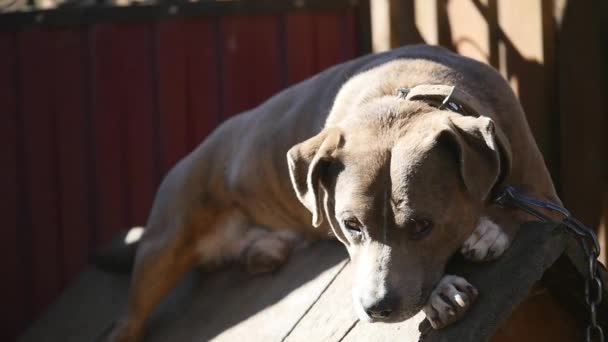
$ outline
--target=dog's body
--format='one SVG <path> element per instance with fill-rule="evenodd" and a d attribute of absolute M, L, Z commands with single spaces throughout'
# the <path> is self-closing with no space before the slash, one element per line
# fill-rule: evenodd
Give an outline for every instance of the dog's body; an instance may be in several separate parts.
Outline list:
<path fill-rule="evenodd" d="M 472 260 L 492 259 L 505 251 L 523 217 L 487 203 L 492 189 L 502 184 L 518 185 L 537 198 L 560 202 L 517 100 L 507 84 L 492 68 L 435 47 L 415 46 L 363 57 L 337 66 L 280 93 L 258 107 L 226 121 L 167 175 L 157 194 L 136 259 L 128 311 L 114 333 L 114 340 L 135 340 L 141 338 L 145 321 L 156 305 L 184 273 L 197 264 L 209 266 L 232 260 L 242 261 L 252 272 L 270 271 L 284 262 L 296 241 L 329 237 L 331 232 L 346 245 L 359 270 L 355 282 L 355 304 L 360 315 L 370 320 L 401 321 L 423 308 L 436 328 L 449 324 L 466 311 L 477 293 L 463 278 L 442 275 L 446 260 L 459 249 Z M 426 84 L 452 86 L 474 98 L 478 118 L 441 110 L 425 101 L 402 99 L 397 90 Z M 458 144 L 456 152 L 461 158 L 453 158 L 453 148 L 435 147 L 435 140 Z M 478 168 L 475 164 L 494 163 L 494 167 Z M 420 219 L 414 212 L 426 212 L 427 219 Z M 477 148 L 478 140 L 489 145 Z M 407 233 L 395 233 L 403 226 Z M 431 256 L 417 250 L 431 250 Z M 451 297 L 452 303 L 445 303 L 445 296 Z"/>

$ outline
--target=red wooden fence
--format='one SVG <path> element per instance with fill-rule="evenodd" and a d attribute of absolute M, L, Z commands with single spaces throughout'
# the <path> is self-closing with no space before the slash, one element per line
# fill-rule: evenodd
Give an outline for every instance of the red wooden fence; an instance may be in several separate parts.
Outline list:
<path fill-rule="evenodd" d="M 131 226 L 144 224 L 157 185 L 165 172 L 209 133 L 221 120 L 257 104 L 279 90 L 336 63 L 352 58 L 363 50 L 356 2 L 344 2 L 343 8 L 309 11 L 275 11 L 251 15 L 247 13 L 124 22 L 104 20 L 93 23 L 80 22 L 68 25 L 5 27 L 0 31 L 0 173 L 0 210 L 2 238 L 0 266 L 5 276 L 0 282 L 3 327 L 0 340 L 10 340 L 46 307 L 86 264 L 90 251 L 110 239 L 116 232 Z"/>

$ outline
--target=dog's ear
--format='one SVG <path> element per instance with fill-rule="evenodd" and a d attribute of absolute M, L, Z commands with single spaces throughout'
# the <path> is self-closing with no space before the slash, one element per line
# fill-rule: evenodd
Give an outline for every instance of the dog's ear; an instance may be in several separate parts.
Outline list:
<path fill-rule="evenodd" d="M 315 136 L 301 143 L 294 146 L 288 151 L 287 155 L 290 177 L 297 196 L 302 203 L 313 215 L 312 221 L 313 227 L 319 227 L 323 220 L 322 211 L 322 200 L 320 192 L 322 187 L 321 180 L 336 152 L 342 142 L 342 132 L 337 128 L 327 128 Z"/>
<path fill-rule="evenodd" d="M 447 128 L 441 131 L 439 139 L 448 139 L 456 147 L 459 158 L 459 163 L 462 179 L 467 189 L 474 198 L 485 201 L 496 184 L 506 177 L 510 170 L 511 158 L 511 150 L 505 135 L 490 118 L 482 116 L 476 117 L 457 115 L 447 119 Z"/>

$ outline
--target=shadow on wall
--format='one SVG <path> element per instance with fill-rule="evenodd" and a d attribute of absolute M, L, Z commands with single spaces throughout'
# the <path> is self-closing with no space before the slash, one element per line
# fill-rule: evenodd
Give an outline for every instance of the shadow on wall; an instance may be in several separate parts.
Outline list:
<path fill-rule="evenodd" d="M 579 218 L 591 226 L 598 227 L 601 216 L 602 198 L 606 192 L 608 170 L 606 156 L 608 152 L 605 132 L 608 128 L 608 122 L 602 95 L 607 75 L 598 72 L 602 66 L 601 37 L 605 41 L 608 37 L 608 33 L 599 31 L 600 14 L 607 11 L 598 11 L 593 1 L 567 1 L 563 8 L 556 9 L 554 0 L 518 1 L 508 6 L 534 8 L 541 15 L 533 25 L 525 21 L 515 22 L 500 12 L 499 0 L 477 0 L 457 1 L 453 0 L 419 1 L 412 0 L 403 2 L 391 1 L 391 46 L 421 43 L 435 43 L 457 52 L 473 49 L 483 59 L 501 72 L 517 93 L 524 108 L 531 128 L 561 197 L 567 207 Z M 541 60 L 527 56 L 514 41 L 521 42 L 529 37 L 510 35 L 504 30 L 519 25 L 531 25 L 530 35 L 541 38 L 527 40 L 526 48 L 535 43 L 534 49 L 542 54 Z M 463 25 L 458 16 L 474 19 L 481 18 L 487 27 L 475 27 L 469 24 L 466 34 L 455 35 L 455 25 Z M 422 12 L 437 19 L 433 22 L 425 21 L 421 27 L 417 22 Z M 480 34 L 470 31 L 473 27 L 477 32 L 487 28 L 487 41 L 476 39 Z M 429 30 L 437 36 L 430 39 L 421 30 Z M 436 12 L 429 15 L 428 9 L 421 10 L 420 6 L 427 6 Z M 543 32 L 534 32 L 531 28 L 538 28 Z"/>

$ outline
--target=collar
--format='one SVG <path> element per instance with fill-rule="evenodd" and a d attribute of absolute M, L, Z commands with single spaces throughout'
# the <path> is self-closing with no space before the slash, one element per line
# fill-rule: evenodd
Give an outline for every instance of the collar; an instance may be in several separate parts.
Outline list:
<path fill-rule="evenodd" d="M 475 98 L 467 93 L 463 90 L 452 85 L 441 85 L 423 84 L 408 88 L 399 88 L 397 96 L 400 98 L 411 101 L 423 101 L 437 108 L 452 111 L 467 116 L 479 117 L 483 112 L 483 108 Z"/>

